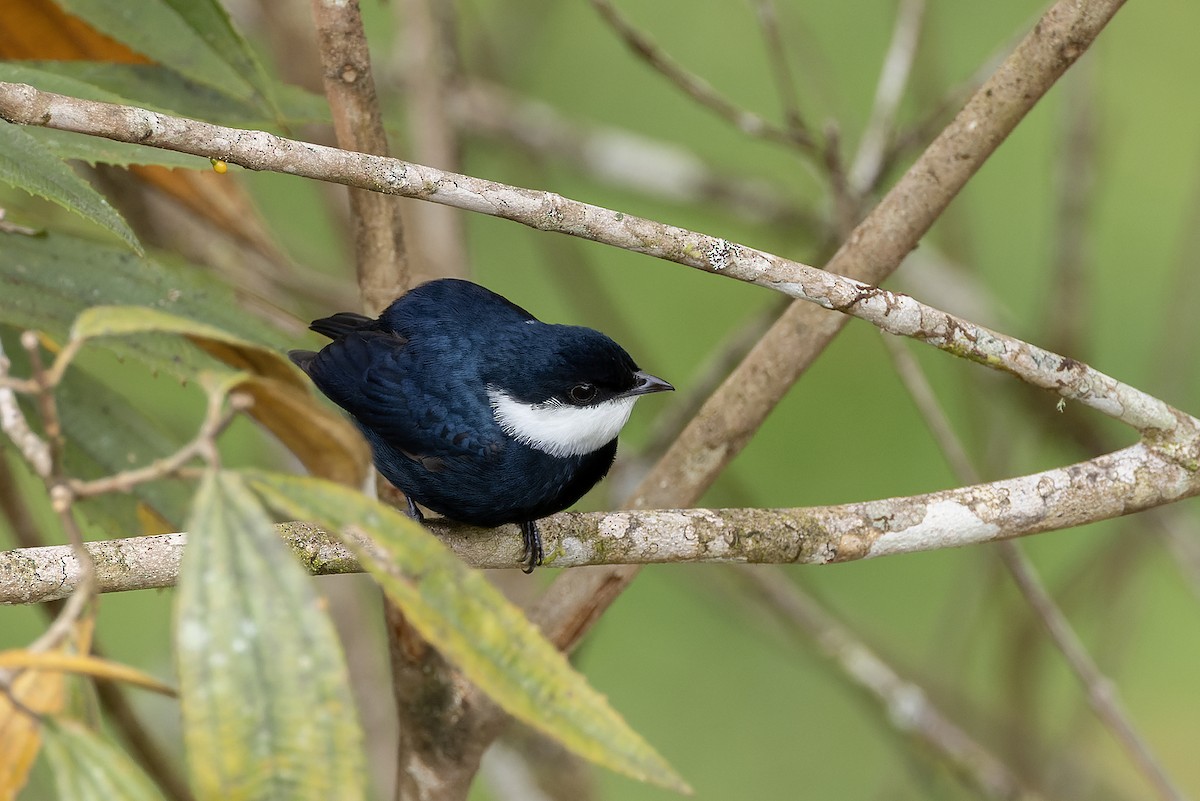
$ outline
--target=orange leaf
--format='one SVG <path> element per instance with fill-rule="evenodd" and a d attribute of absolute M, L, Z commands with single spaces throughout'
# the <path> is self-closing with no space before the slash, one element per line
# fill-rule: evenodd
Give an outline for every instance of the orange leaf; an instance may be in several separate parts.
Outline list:
<path fill-rule="evenodd" d="M 51 0 L 5 0 L 4 13 L 0 15 L 0 58 L 16 60 L 26 59 L 49 60 L 83 60 L 122 63 L 152 63 L 149 59 L 93 28 L 86 22 L 65 12 Z"/>

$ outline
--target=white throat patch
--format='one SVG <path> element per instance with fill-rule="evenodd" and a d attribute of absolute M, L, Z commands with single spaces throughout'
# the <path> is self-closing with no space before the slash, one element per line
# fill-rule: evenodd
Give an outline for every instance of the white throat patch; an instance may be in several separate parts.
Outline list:
<path fill-rule="evenodd" d="M 527 404 L 516 400 L 506 393 L 494 387 L 488 387 L 488 395 L 495 419 L 505 433 L 522 443 L 556 457 L 579 456 L 594 452 L 615 438 L 628 419 L 637 396 L 618 398 L 589 407 L 578 407 L 558 402 L 542 404 Z"/>

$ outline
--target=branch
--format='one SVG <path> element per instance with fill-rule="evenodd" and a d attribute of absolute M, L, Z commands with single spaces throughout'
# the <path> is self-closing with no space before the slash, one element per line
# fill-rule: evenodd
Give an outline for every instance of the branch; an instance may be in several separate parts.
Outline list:
<path fill-rule="evenodd" d="M 312 5 L 320 46 L 326 95 L 333 117 L 337 141 L 344 150 L 387 155 L 388 147 L 377 100 L 368 47 L 357 2 L 350 3 L 313 0 Z M 398 202 L 373 192 L 351 189 L 349 196 L 355 228 L 356 263 L 360 294 L 369 312 L 375 314 L 381 311 L 408 285 L 410 279 Z"/>
<path fill-rule="evenodd" d="M 125 106 L 88 101 L 42 92 L 26 85 L 0 82 L 0 117 L 21 124 L 39 125 L 213 157 L 255 169 L 269 169 L 434 201 L 519 222 L 538 229 L 566 233 L 741 280 L 865 320 L 890 333 L 912 337 L 953 354 L 1010 373 L 1031 384 L 1093 408 L 1143 431 L 1175 432 L 1180 424 L 1194 433 L 1195 421 L 1159 400 L 1076 361 L 982 327 L 903 295 L 722 239 L 565 198 L 446 172 L 415 164 L 289 140 L 266 133 L 231 129 Z M 862 246 L 863 229 L 896 224 L 871 217 L 833 261 L 840 264 Z M 903 212 L 890 206 L 886 218 Z M 784 315 L 789 326 L 795 315 Z"/>
<path fill-rule="evenodd" d="M 787 509 L 692 509 L 627 512 L 561 513 L 539 523 L 547 551 L 547 567 L 695 562 L 827 564 L 996 541 L 1109 519 L 1200 494 L 1200 476 L 1141 443 L 1076 465 L 990 483 L 906 497 L 830 506 Z M 186 533 L 86 543 L 96 563 L 99 590 L 107 592 L 170 586 L 174 583 Z M 0 551 L 0 603 L 37 603 L 68 596 L 76 583 L 77 564 L 68 545 Z M 431 520 L 428 528 L 469 565 L 480 568 L 510 568 L 520 563 L 520 539 L 514 526 L 484 529 Z M 282 523 L 278 529 L 314 574 L 357 572 L 361 568 L 331 534 L 307 523 Z"/>
<path fill-rule="evenodd" d="M 1093 41 L 1122 4 L 1123 0 L 1058 1 L 979 89 L 870 214 L 860 223 L 827 265 L 829 270 L 877 283 L 888 277 L 921 239 L 960 190 L 1041 97 Z M 756 432 L 771 410 L 838 332 L 845 320 L 795 303 L 705 406 L 643 483 L 634 501 L 644 507 L 687 505 L 696 501 Z"/>

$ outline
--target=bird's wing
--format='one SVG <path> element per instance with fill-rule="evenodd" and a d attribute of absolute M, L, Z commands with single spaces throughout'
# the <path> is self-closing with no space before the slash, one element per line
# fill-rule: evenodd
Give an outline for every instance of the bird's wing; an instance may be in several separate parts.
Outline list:
<path fill-rule="evenodd" d="M 307 363 L 305 370 L 326 395 L 394 449 L 435 469 L 439 459 L 469 456 L 489 456 L 502 448 L 503 438 L 493 419 L 483 386 L 452 378 L 433 366 L 421 347 L 389 333 L 363 331 L 353 333 L 333 342 Z M 448 360 L 449 367 L 458 367 L 453 360 Z"/>

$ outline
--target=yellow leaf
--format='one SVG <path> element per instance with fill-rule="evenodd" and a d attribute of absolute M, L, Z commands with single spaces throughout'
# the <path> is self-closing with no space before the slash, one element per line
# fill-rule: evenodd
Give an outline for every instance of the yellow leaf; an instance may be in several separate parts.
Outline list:
<path fill-rule="evenodd" d="M 15 668 L 33 669 L 39 672 L 67 672 L 127 683 L 167 695 L 176 695 L 174 689 L 151 676 L 131 667 L 88 655 L 68 653 L 60 650 L 43 652 L 35 652 L 23 649 L 0 651 L 0 668 L 9 669 Z"/>

